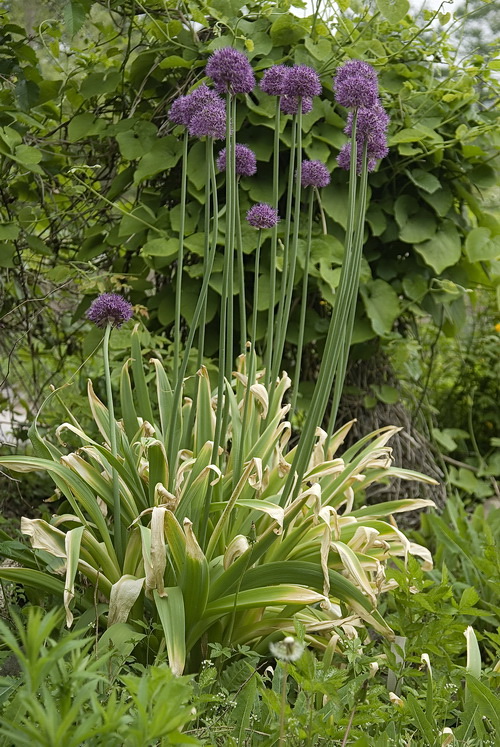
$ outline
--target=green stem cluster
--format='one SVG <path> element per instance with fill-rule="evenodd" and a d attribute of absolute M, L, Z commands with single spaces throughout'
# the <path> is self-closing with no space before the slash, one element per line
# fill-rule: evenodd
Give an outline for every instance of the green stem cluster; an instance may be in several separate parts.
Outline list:
<path fill-rule="evenodd" d="M 117 436 L 111 378 L 111 374 L 109 356 L 109 344 L 112 328 L 112 324 L 108 323 L 105 330 L 103 345 L 104 371 L 106 386 L 107 403 L 109 416 L 109 424 L 110 446 L 112 456 L 117 459 L 118 455 L 117 444 Z M 123 536 L 121 518 L 121 502 L 118 471 L 112 466 L 113 513 L 114 531 L 114 548 L 120 567 L 123 561 L 124 551 Z"/>

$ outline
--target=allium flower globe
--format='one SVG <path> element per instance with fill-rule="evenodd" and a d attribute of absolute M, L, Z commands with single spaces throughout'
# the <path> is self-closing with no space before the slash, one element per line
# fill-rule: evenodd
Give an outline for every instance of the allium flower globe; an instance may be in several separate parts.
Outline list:
<path fill-rule="evenodd" d="M 240 144 L 235 144 L 235 168 L 237 176 L 251 176 L 255 174 L 257 170 L 256 159 L 255 153 L 247 146 Z M 223 148 L 220 152 L 217 159 L 216 164 L 219 171 L 222 172 L 226 170 L 226 148 Z"/>
<path fill-rule="evenodd" d="M 213 54 L 209 59 L 206 66 L 206 75 L 212 78 L 217 92 L 221 94 L 228 93 L 232 95 L 240 93 L 250 93 L 255 85 L 255 79 L 253 70 L 246 56 L 241 52 L 231 47 L 224 47 Z"/>
<path fill-rule="evenodd" d="M 109 323 L 114 327 L 119 327 L 133 316 L 133 306 L 121 296 L 117 294 L 109 293 L 101 294 L 101 295 L 93 301 L 86 314 L 88 319 L 99 327 L 106 327 Z"/>
<path fill-rule="evenodd" d="M 374 106 L 378 100 L 378 92 L 377 73 L 373 67 L 367 63 L 360 60 L 352 60 L 347 62 L 337 70 L 334 80 L 334 89 L 336 102 L 347 108 L 368 107 Z"/>
<path fill-rule="evenodd" d="M 285 93 L 284 88 L 285 82 L 288 74 L 291 69 L 289 66 L 281 65 L 274 65 L 266 70 L 260 84 L 261 90 L 270 95 L 276 96 L 280 96 Z"/>
<path fill-rule="evenodd" d="M 214 103 L 209 103 L 191 117 L 188 128 L 189 134 L 196 137 L 201 137 L 206 136 L 216 140 L 225 138 L 226 134 L 226 114 L 225 109 Z"/>
<path fill-rule="evenodd" d="M 301 177 L 301 183 L 303 187 L 314 187 L 319 188 L 326 187 L 330 182 L 330 174 L 325 164 L 318 160 L 305 160 L 302 162 Z"/>
<path fill-rule="evenodd" d="M 280 110 L 285 114 L 294 115 L 298 113 L 300 101 L 302 105 L 302 114 L 306 114 L 310 113 L 313 107 L 313 102 L 311 97 L 301 97 L 286 95 L 282 95 L 280 101 Z"/>
<path fill-rule="evenodd" d="M 373 107 L 360 107 L 357 112 L 356 131 L 356 136 L 358 140 L 371 142 L 369 141 L 380 139 L 381 136 L 385 137 L 390 120 L 389 116 L 385 111 L 378 100 Z M 349 111 L 346 127 L 344 131 L 348 136 L 352 136 L 353 113 Z"/>
<path fill-rule="evenodd" d="M 277 224 L 280 219 L 276 210 L 266 203 L 258 203 L 249 209 L 246 215 L 247 222 L 256 229 L 264 229 L 271 228 Z"/>
<path fill-rule="evenodd" d="M 192 118 L 208 105 L 212 105 L 220 108 L 225 112 L 225 103 L 215 91 L 209 88 L 206 84 L 202 84 L 188 95 L 178 97 L 172 104 L 168 115 L 171 122 L 189 127 Z"/>
<path fill-rule="evenodd" d="M 283 91 L 285 95 L 301 97 L 307 97 L 311 98 L 320 94 L 322 89 L 320 79 L 318 73 L 311 67 L 304 65 L 295 65 L 289 69 L 284 81 L 283 87 Z"/>

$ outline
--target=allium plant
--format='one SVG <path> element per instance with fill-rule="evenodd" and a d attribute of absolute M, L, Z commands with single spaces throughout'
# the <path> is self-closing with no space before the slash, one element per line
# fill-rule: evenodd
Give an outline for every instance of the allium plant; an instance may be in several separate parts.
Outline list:
<path fill-rule="evenodd" d="M 212 123 L 224 112 L 217 92 L 225 92 L 226 148 L 219 167 L 224 166 L 226 187 L 225 236 L 218 381 L 214 388 L 205 367 L 200 364 L 194 398 L 185 397 L 185 377 L 196 334 L 202 349 L 207 294 L 218 243 L 218 195 L 213 154 L 214 129 L 207 128 L 197 136 L 206 138 L 205 233 L 205 274 L 181 357 L 179 331 L 180 307 L 176 298 L 174 381 L 170 382 L 161 359 L 154 354 L 145 373 L 137 326 L 131 336 L 131 355 L 121 369 L 119 419 L 115 418 L 110 376 L 106 404 L 100 401 L 89 382 L 88 399 L 97 435 L 88 435 L 71 413 L 57 431 L 58 445 L 40 436 L 35 422 L 31 430 L 35 456 L 0 457 L 0 466 L 15 471 L 47 470 L 56 484 L 63 505 L 51 521 L 22 518 L 22 532 L 30 537 L 32 549 L 16 553 L 26 567 L 0 568 L 0 577 L 62 597 L 68 625 L 84 611 L 98 626 L 161 624 L 170 665 L 175 674 L 197 669 L 211 641 L 228 645 L 247 644 L 267 655 L 269 644 L 293 633 L 297 618 L 306 629 L 305 643 L 326 651 L 335 626 L 367 624 L 386 636 L 392 633 L 376 608 L 379 595 L 390 588 L 383 570 L 393 556 L 420 555 L 428 568 L 432 563 L 429 552 L 408 540 L 395 524 L 394 513 L 433 505 L 429 500 L 402 500 L 363 506 L 365 492 L 372 483 L 393 477 L 434 482 L 428 478 L 393 466 L 388 441 L 399 429 L 387 425 L 342 451 L 351 423 L 326 433 L 321 426 L 334 384 L 330 423 L 334 422 L 350 342 L 359 278 L 370 144 L 381 142 L 372 135 L 375 120 L 385 134 L 387 124 L 378 102 L 347 103 L 355 76 L 362 76 L 368 91 L 377 81 L 365 63 L 339 70 L 336 86 L 352 114 L 347 124 L 351 138 L 349 208 L 344 262 L 317 383 L 298 443 L 290 447 L 290 406 L 283 401 L 292 382 L 280 366 L 294 283 L 302 189 L 309 195 L 308 242 L 310 246 L 313 204 L 330 177 L 323 163 L 302 160 L 302 106 L 319 91 L 317 74 L 303 66 L 271 68 L 260 85 L 276 98 L 277 124 L 281 99 L 295 95 L 298 107 L 291 121 L 292 149 L 284 225 L 285 264 L 277 318 L 272 272 L 265 370 L 259 368 L 255 344 L 261 231 L 272 231 L 271 263 L 275 263 L 278 219 L 279 140 L 275 140 L 273 203 L 252 206 L 246 220 L 258 231 L 250 339 L 233 372 L 232 306 L 234 245 L 238 248 L 238 176 L 243 173 L 242 146 L 236 146 L 236 99 L 254 86 L 253 72 L 243 54 L 227 47 L 214 54 L 206 67 L 217 88 L 200 87 L 171 105 L 171 123 L 184 128 L 185 145 L 196 122 L 216 110 Z M 88 315 L 96 323 L 106 323 L 106 331 L 119 322 L 117 301 L 107 306 L 102 300 Z M 63 436 L 68 430 L 81 441 L 76 451 L 64 449 Z M 182 270 L 184 234 L 181 226 L 178 273 Z M 185 207 L 185 165 L 180 200 Z M 362 174 L 357 173 L 359 139 Z M 307 280 L 301 306 L 304 315 Z M 148 638 L 148 646 L 164 645 Z M 106 307 L 104 317 L 95 310 Z"/>

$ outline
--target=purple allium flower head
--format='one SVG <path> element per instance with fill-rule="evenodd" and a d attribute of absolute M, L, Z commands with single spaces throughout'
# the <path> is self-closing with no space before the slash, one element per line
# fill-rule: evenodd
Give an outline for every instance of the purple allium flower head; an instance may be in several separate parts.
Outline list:
<path fill-rule="evenodd" d="M 326 187 L 330 182 L 330 175 L 325 164 L 318 160 L 305 160 L 302 162 L 301 181 L 302 187 L 318 187 L 316 188 Z"/>
<path fill-rule="evenodd" d="M 190 135 L 197 137 L 207 136 L 216 140 L 225 138 L 226 134 L 226 113 L 224 108 L 215 103 L 209 103 L 192 116 L 189 121 L 188 131 Z"/>
<path fill-rule="evenodd" d="M 270 95 L 279 96 L 283 95 L 285 81 L 291 68 L 284 65 L 274 65 L 266 70 L 260 84 L 261 90 Z"/>
<path fill-rule="evenodd" d="M 337 70 L 334 82 L 335 100 L 341 105 L 347 108 L 364 107 L 372 107 L 378 102 L 378 92 L 377 73 L 372 66 L 365 62 L 360 60 L 352 60 L 347 62 Z"/>
<path fill-rule="evenodd" d="M 302 101 L 302 114 L 307 114 L 312 111 L 313 105 L 312 97 L 305 97 L 301 98 L 296 96 L 282 95 L 280 101 L 280 110 L 285 114 L 294 115 L 298 113 L 299 101 Z"/>
<path fill-rule="evenodd" d="M 117 294 L 107 293 L 101 295 L 93 301 L 86 314 L 87 318 L 99 327 L 104 327 L 110 324 L 114 327 L 119 327 L 133 316 L 133 306 L 121 296 Z"/>
<path fill-rule="evenodd" d="M 188 120 L 186 110 L 186 104 L 187 96 L 181 96 L 174 100 L 171 106 L 168 116 L 169 119 L 173 124 L 187 126 Z"/>
<path fill-rule="evenodd" d="M 320 94 L 322 89 L 320 79 L 316 71 L 311 67 L 304 65 L 295 65 L 289 69 L 284 81 L 283 88 L 284 94 L 291 96 L 308 97 L 312 97 Z"/>
<path fill-rule="evenodd" d="M 378 100 L 373 107 L 360 107 L 358 110 L 356 124 L 356 138 L 361 141 L 371 141 L 385 135 L 390 121 L 390 118 Z M 347 125 L 344 131 L 348 136 L 352 136 L 353 113 L 349 112 L 347 121 Z"/>
<path fill-rule="evenodd" d="M 245 55 L 232 47 L 225 47 L 216 51 L 209 59 L 206 66 L 206 75 L 213 79 L 217 92 L 221 94 L 229 93 L 233 95 L 240 93 L 249 93 L 255 85 L 255 79 L 253 71 L 248 59 Z"/>
<path fill-rule="evenodd" d="M 240 176 L 251 176 L 255 174 L 257 170 L 256 159 L 255 153 L 247 146 L 240 144 L 235 144 L 235 162 L 236 174 Z M 216 164 L 219 171 L 226 171 L 226 148 L 223 148 L 219 153 Z"/>
<path fill-rule="evenodd" d="M 276 210 L 266 203 L 258 203 L 251 207 L 246 214 L 246 219 L 250 225 L 258 229 L 272 228 L 274 226 L 278 223 L 280 219 Z"/>
<path fill-rule="evenodd" d="M 202 84 L 188 95 L 177 98 L 172 105 L 169 114 L 169 118 L 171 122 L 189 127 L 192 118 L 208 105 L 218 106 L 225 112 L 225 103 L 221 97 L 213 90 L 209 88 L 206 84 Z"/>
<path fill-rule="evenodd" d="M 337 162 L 340 168 L 346 170 L 350 170 L 351 158 L 351 141 L 343 145 L 337 158 Z M 362 147 L 358 142 L 357 153 L 357 166 L 356 170 L 358 175 L 360 175 L 362 171 L 362 156 L 363 152 Z M 377 156 L 371 156 L 367 151 L 367 171 L 371 172 L 375 169 L 377 162 Z"/>

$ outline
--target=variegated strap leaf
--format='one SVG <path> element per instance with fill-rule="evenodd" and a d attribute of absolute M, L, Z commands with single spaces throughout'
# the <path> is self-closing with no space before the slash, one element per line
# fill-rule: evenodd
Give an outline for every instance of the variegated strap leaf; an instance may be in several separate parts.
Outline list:
<path fill-rule="evenodd" d="M 144 586 L 145 578 L 138 578 L 128 574 L 123 576 L 112 586 L 109 603 L 108 622 L 107 621 L 108 628 L 114 624 L 126 622 L 131 609 L 137 600 Z"/>

